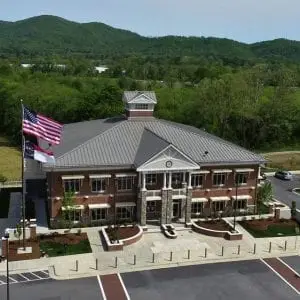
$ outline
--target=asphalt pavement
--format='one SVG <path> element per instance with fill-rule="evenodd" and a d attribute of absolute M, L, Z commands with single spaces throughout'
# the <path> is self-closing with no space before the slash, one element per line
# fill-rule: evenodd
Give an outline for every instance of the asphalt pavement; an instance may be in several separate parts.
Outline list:
<path fill-rule="evenodd" d="M 260 260 L 253 260 L 249 261 L 245 261 L 202 265 L 136 272 L 121 274 L 124 283 L 131 300 L 150 300 L 154 299 L 159 300 L 192 300 L 196 299 L 225 300 L 280 300 L 284 299 L 286 300 L 299 299 L 299 295 L 285 282 Z"/>
<path fill-rule="evenodd" d="M 275 199 L 279 200 L 279 201 L 284 203 L 291 207 L 291 204 L 294 199 L 296 202 L 297 208 L 300 209 L 300 196 L 296 195 L 297 194 L 292 193 L 292 189 L 295 188 L 300 188 L 300 175 L 293 175 L 293 180 L 289 181 L 279 179 L 272 176 L 268 177 L 268 181 L 269 179 L 272 183 L 273 185 L 274 195 Z"/>
<path fill-rule="evenodd" d="M 35 281 L 25 282 L 10 284 L 10 299 L 13 300 L 21 299 L 24 300 L 81 300 L 85 299 L 92 300 L 103 300 L 97 277 L 92 277 L 90 278 L 86 278 L 71 280 L 64 280 L 58 281 L 50 279 L 39 280 Z M 6 299 L 6 285 L 0 285 L 0 299 Z"/>

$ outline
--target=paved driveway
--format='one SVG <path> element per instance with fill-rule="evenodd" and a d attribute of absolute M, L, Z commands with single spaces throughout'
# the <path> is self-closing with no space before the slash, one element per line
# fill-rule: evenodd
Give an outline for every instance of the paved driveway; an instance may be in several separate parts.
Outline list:
<path fill-rule="evenodd" d="M 290 206 L 293 200 L 296 200 L 297 206 L 300 210 L 300 196 L 296 195 L 290 191 L 294 188 L 300 187 L 300 175 L 294 175 L 294 177 L 292 181 L 286 181 L 273 177 L 268 177 L 268 179 L 272 182 L 274 191 L 274 198 Z"/>
<path fill-rule="evenodd" d="M 200 265 L 138 272 L 126 273 L 121 275 L 131 300 L 150 300 L 154 299 L 159 300 L 192 300 L 196 299 L 225 300 L 280 300 L 284 299 L 286 300 L 299 299 L 299 295 L 264 263 L 259 260 L 247 261 Z"/>

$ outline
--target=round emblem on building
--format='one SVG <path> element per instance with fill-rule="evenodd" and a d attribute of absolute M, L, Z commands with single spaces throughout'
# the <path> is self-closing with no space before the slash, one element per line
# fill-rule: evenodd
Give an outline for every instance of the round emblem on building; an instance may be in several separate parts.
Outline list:
<path fill-rule="evenodd" d="M 172 161 L 167 161 L 166 164 L 167 169 L 168 168 L 172 167 L 172 163 L 173 165 Z"/>

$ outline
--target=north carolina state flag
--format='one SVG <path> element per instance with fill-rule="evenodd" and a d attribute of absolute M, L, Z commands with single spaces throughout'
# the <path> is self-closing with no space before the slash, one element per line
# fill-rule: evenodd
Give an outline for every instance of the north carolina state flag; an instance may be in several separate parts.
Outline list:
<path fill-rule="evenodd" d="M 45 150 L 40 147 L 35 143 L 29 140 L 26 140 L 25 143 L 24 153 L 24 157 L 28 159 L 33 159 L 41 162 L 44 163 L 54 164 L 55 163 L 55 159 L 53 153 L 53 152 Z"/>

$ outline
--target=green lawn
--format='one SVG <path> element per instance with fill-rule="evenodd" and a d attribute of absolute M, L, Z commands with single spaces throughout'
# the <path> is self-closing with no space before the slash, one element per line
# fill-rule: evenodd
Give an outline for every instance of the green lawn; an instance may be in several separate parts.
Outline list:
<path fill-rule="evenodd" d="M 49 257 L 59 256 L 68 255 L 79 254 L 88 253 L 92 252 L 89 241 L 87 240 L 83 240 L 76 244 L 70 244 L 65 246 L 62 244 L 49 241 L 40 241 L 40 249 L 45 252 L 46 252 Z"/>
<path fill-rule="evenodd" d="M 279 224 L 269 225 L 267 230 L 263 230 L 255 229 L 242 222 L 240 223 L 253 237 L 258 238 L 272 237 L 285 236 L 295 236 L 296 234 L 295 230 L 295 226 L 288 226 Z"/>

